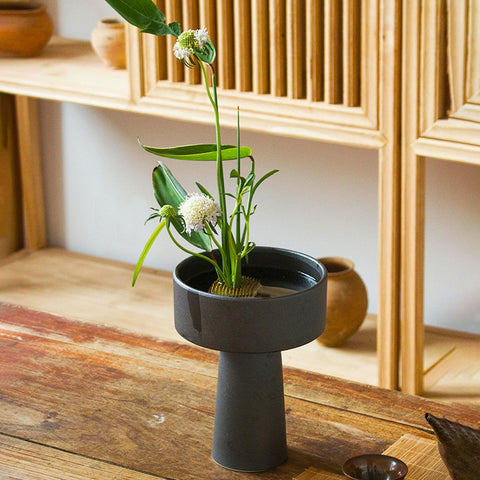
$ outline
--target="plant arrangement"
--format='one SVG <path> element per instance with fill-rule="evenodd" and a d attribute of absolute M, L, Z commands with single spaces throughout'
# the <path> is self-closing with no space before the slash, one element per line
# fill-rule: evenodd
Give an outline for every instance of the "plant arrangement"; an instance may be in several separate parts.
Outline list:
<path fill-rule="evenodd" d="M 232 296 L 253 296 L 260 284 L 255 280 L 242 275 L 241 262 L 256 247 L 250 236 L 250 220 L 256 209 L 253 199 L 258 187 L 279 170 L 272 170 L 257 180 L 254 157 L 250 148 L 240 145 L 239 113 L 237 109 L 237 145 L 226 145 L 221 142 L 220 124 L 216 77 L 214 65 L 216 51 L 205 28 L 183 31 L 177 22 L 166 23 L 165 16 L 151 0 L 105 0 L 128 22 L 144 32 L 159 36 L 172 35 L 177 39 L 172 53 L 188 68 L 201 68 L 207 95 L 213 109 L 215 124 L 216 143 L 189 145 L 166 148 L 157 148 L 140 144 L 146 151 L 164 158 L 193 161 L 211 161 L 216 163 L 217 199 L 203 186 L 197 182 L 198 192 L 188 194 L 161 160 L 153 171 L 153 189 L 160 208 L 156 208 L 146 221 L 158 218 L 159 223 L 143 249 L 134 272 L 133 281 L 134 285 L 146 256 L 159 233 L 165 229 L 175 245 L 186 253 L 202 258 L 213 266 L 218 278 L 210 289 L 211 293 Z M 234 185 L 231 193 L 226 190 L 224 162 L 236 160 L 236 167 L 231 169 L 229 176 Z M 241 169 L 241 159 L 249 159 L 249 172 L 243 176 Z M 197 252 L 179 242 L 178 236 L 192 246 L 202 250 Z M 220 258 L 216 258 L 213 252 L 214 248 L 218 250 Z"/>

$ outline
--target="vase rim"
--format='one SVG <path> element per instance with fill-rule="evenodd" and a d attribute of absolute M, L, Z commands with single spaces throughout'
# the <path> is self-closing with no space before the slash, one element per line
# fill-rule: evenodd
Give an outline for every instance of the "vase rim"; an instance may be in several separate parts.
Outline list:
<path fill-rule="evenodd" d="M 105 18 L 100 20 L 100 23 L 105 25 L 116 26 L 123 26 L 124 24 L 123 22 L 118 19 L 114 18 Z"/>
<path fill-rule="evenodd" d="M 8 1 L 6 2 L 0 2 L 0 12 L 3 14 L 26 14 L 45 10 L 45 6 L 38 2 L 29 2 L 25 1 L 21 2 Z"/>
<path fill-rule="evenodd" d="M 329 257 L 322 257 L 317 260 L 324 265 L 327 271 L 329 277 L 334 276 L 343 275 L 350 272 L 354 270 L 355 264 L 350 260 L 342 257 L 334 256 Z"/>
<path fill-rule="evenodd" d="M 258 252 L 270 250 L 289 255 L 294 254 L 299 257 L 301 257 L 307 262 L 318 265 L 322 272 L 319 279 L 317 279 L 315 284 L 302 290 L 299 290 L 293 293 L 277 297 L 264 298 L 256 297 L 239 297 L 223 296 L 199 290 L 189 285 L 181 279 L 179 273 L 181 269 L 187 262 L 201 260 L 198 257 L 190 256 L 181 261 L 176 267 L 174 271 L 174 280 L 178 283 L 185 289 L 199 294 L 204 297 L 216 298 L 221 301 L 248 302 L 270 302 L 281 301 L 287 297 L 305 294 L 318 287 L 319 284 L 326 281 L 328 273 L 326 267 L 313 257 L 303 253 L 292 250 L 282 248 L 263 246 L 256 246 L 255 249 Z M 205 261 L 205 271 L 209 270 L 213 270 L 213 267 Z"/>

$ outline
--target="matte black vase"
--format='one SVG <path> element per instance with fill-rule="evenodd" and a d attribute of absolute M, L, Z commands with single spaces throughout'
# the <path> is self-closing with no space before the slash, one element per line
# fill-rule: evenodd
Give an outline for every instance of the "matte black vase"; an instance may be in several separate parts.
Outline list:
<path fill-rule="evenodd" d="M 264 285 L 287 288 L 296 291 L 283 296 L 268 298 L 239 298 L 219 296 L 207 293 L 209 287 L 216 277 L 215 271 L 208 262 L 197 257 L 189 257 L 178 265 L 174 273 L 175 327 L 179 334 L 194 344 L 220 351 L 212 459 L 223 467 L 236 471 L 255 472 L 267 470 L 286 462 L 287 456 L 283 379 L 281 351 L 303 345 L 317 338 L 325 328 L 327 274 L 323 265 L 309 256 L 288 250 L 257 246 L 249 255 L 242 269 L 242 274 L 254 277 Z"/>

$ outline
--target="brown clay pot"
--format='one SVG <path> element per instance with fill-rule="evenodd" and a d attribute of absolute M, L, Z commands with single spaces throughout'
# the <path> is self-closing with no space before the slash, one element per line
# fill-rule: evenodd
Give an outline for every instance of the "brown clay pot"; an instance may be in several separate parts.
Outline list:
<path fill-rule="evenodd" d="M 40 55 L 50 38 L 53 32 L 53 23 L 44 6 L 40 3 L 24 1 L 26 2 L 0 2 L 0 56 L 5 57 L 31 57 Z"/>
<path fill-rule="evenodd" d="M 125 24 L 115 19 L 104 19 L 99 22 L 97 26 L 92 32 L 91 39 L 91 43 L 94 50 L 107 66 L 114 69 L 126 69 L 126 53 Z"/>
<path fill-rule="evenodd" d="M 328 273 L 327 301 L 326 324 L 324 332 L 316 341 L 328 347 L 336 347 L 340 346 L 359 329 L 365 318 L 367 312 L 368 302 L 367 290 L 364 283 L 358 274 L 354 269 L 354 264 L 349 260 L 338 257 L 326 257 L 318 260 L 325 266 Z"/>

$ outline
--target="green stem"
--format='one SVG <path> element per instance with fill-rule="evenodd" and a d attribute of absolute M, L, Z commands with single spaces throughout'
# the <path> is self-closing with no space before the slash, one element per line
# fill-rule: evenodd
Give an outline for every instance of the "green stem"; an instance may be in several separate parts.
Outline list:
<path fill-rule="evenodd" d="M 240 124 L 239 109 L 237 106 L 237 171 L 239 176 L 237 179 L 237 190 L 239 190 L 241 186 L 241 180 L 240 176 L 241 172 L 240 149 Z M 237 252 L 241 247 L 241 215 L 240 209 L 237 209 L 236 216 L 236 244 Z M 242 202 L 240 197 L 240 206 Z"/>
<path fill-rule="evenodd" d="M 170 223 L 169 219 L 167 219 L 166 226 L 167 231 L 171 239 L 176 246 L 183 251 L 189 254 L 203 259 L 207 261 L 213 265 L 219 277 L 224 275 L 222 275 L 217 262 L 206 256 L 189 250 L 181 245 L 175 238 L 172 233 L 170 229 Z"/>
<path fill-rule="evenodd" d="M 209 87 L 207 75 L 203 62 L 199 61 L 205 81 L 206 88 L 208 97 L 213 107 L 215 118 L 216 144 L 217 154 L 216 164 L 217 170 L 217 182 L 220 208 L 222 213 L 221 221 L 222 231 L 222 267 L 225 278 L 229 279 L 226 284 L 230 286 L 232 282 L 231 273 L 231 261 L 229 253 L 230 249 L 229 246 L 230 238 L 226 230 L 229 225 L 226 206 L 226 201 L 221 144 L 221 140 L 219 114 L 216 81 L 216 77 L 212 66 L 210 66 L 212 73 L 212 87 L 213 97 Z"/>

